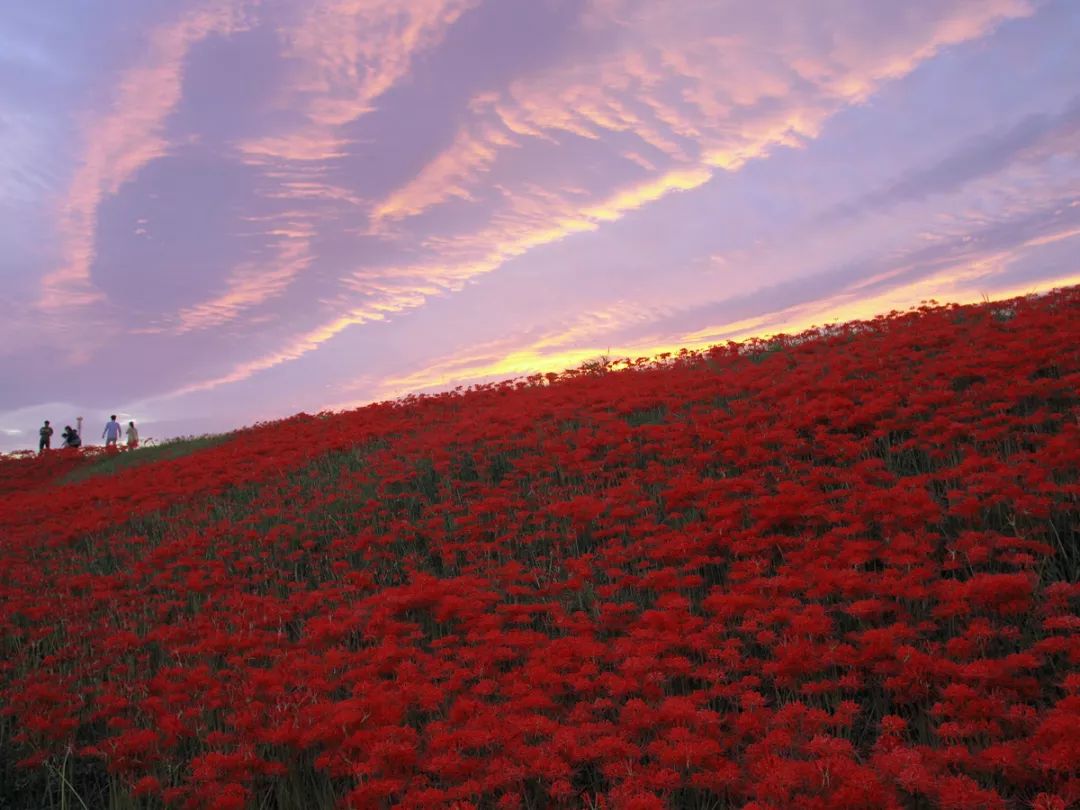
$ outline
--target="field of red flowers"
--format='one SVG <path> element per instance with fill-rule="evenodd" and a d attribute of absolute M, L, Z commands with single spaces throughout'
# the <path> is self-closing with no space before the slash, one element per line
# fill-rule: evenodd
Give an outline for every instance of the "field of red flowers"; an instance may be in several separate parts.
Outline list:
<path fill-rule="evenodd" d="M 1080 287 L 1044 296 L 975 306 L 935 306 L 797 336 L 588 368 L 258 426 L 190 455 L 72 481 L 71 472 L 99 461 L 76 451 L 0 461 L 0 808 L 658 808 L 1031 808 L 1059 810 L 1080 804 Z"/>

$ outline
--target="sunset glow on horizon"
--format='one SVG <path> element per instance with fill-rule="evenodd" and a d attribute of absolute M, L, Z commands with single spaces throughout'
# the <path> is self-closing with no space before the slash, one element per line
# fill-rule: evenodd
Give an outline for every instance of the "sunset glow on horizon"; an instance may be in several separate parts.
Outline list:
<path fill-rule="evenodd" d="M 4 284 L 0 290 L 0 452 L 32 447 L 43 418 L 61 426 L 85 415 L 91 443 L 111 412 L 155 438 L 220 431 L 263 420 L 579 365 L 599 355 L 642 356 L 876 315 L 929 300 L 965 303 L 1080 284 L 1080 48 L 1080 5 L 1063 0 L 919 0 L 907 4 L 624 0 L 117 0 L 101 8 L 17 2 L 0 23 L 0 227 Z"/>

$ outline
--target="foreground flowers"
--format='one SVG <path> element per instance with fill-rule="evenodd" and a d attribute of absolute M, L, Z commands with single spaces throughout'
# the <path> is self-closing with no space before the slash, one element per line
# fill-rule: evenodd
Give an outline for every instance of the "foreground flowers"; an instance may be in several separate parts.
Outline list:
<path fill-rule="evenodd" d="M 288 430 L 258 428 L 187 457 L 71 484 L 63 480 L 80 458 L 0 462 L 0 780 L 15 806 L 88 806 L 199 807 L 443 807 L 1064 808 L 1080 801 L 1080 554 L 1077 537 L 1080 454 L 1080 290 L 974 307 L 933 307 L 766 344 L 730 345 L 599 373 L 570 372 L 288 421 Z"/>

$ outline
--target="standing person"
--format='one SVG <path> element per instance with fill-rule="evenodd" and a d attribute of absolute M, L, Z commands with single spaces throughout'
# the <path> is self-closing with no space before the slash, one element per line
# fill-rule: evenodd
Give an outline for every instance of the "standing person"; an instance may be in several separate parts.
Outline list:
<path fill-rule="evenodd" d="M 121 434 L 121 425 L 116 419 L 116 414 L 110 416 L 110 420 L 106 425 L 104 430 L 102 436 L 106 441 L 106 447 L 115 447 Z"/>
<path fill-rule="evenodd" d="M 51 449 L 51 438 L 54 432 L 49 420 L 45 420 L 39 431 L 39 453 L 49 449 Z"/>
<path fill-rule="evenodd" d="M 135 426 L 133 421 L 129 421 L 126 431 L 128 449 L 134 449 L 138 447 L 139 439 L 137 428 Z"/>

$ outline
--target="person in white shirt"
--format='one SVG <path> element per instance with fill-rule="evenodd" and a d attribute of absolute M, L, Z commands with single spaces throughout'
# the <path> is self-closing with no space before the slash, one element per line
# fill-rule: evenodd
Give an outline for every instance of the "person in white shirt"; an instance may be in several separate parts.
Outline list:
<path fill-rule="evenodd" d="M 128 426 L 126 430 L 127 444 L 128 449 L 133 449 L 138 447 L 139 439 L 137 428 L 135 426 L 133 421 L 129 421 Z"/>
<path fill-rule="evenodd" d="M 116 446 L 121 434 L 121 425 L 116 419 L 116 415 L 111 415 L 110 420 L 106 425 L 104 430 L 102 436 L 106 441 L 106 447 Z"/>

